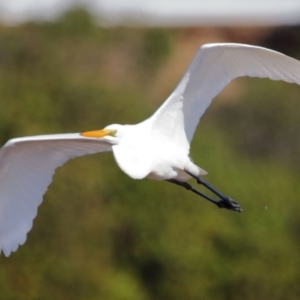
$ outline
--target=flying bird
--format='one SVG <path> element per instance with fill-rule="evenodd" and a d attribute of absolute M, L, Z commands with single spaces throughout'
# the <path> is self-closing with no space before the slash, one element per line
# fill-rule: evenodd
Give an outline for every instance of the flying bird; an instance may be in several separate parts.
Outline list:
<path fill-rule="evenodd" d="M 51 181 L 56 168 L 62 165 L 71 158 L 99 152 L 112 151 L 116 161 L 121 170 L 134 179 L 140 179 L 147 178 L 157 180 L 164 180 L 182 187 L 206 199 L 219 207 L 239 212 L 241 208 L 237 202 L 221 193 L 205 181 L 201 176 L 207 173 L 194 163 L 189 156 L 190 144 L 199 121 L 214 97 L 234 78 L 245 76 L 267 78 L 300 84 L 300 62 L 283 54 L 261 47 L 240 44 L 224 43 L 208 44 L 201 46 L 176 88 L 156 112 L 146 120 L 135 125 L 125 125 L 113 124 L 105 127 L 104 129 L 80 133 L 45 135 L 16 138 L 9 140 L 0 150 L 0 249 L 7 257 L 26 241 L 27 234 L 30 230 L 38 208 Z M 186 180 L 193 179 L 213 192 L 217 197 L 207 196 L 190 185 Z"/>

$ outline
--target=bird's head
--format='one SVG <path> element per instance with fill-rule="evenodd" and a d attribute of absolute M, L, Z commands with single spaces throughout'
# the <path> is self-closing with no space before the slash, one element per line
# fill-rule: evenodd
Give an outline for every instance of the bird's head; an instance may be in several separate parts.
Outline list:
<path fill-rule="evenodd" d="M 118 144 L 120 140 L 124 133 L 124 126 L 122 125 L 117 124 L 113 124 L 105 127 L 104 129 L 92 131 L 88 131 L 86 132 L 80 133 L 80 135 L 85 137 L 102 139 L 112 144 Z"/>

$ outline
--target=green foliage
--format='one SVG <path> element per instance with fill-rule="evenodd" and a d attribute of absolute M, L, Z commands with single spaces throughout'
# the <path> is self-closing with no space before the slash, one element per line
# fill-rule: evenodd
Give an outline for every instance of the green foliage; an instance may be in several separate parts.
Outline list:
<path fill-rule="evenodd" d="M 142 66 L 149 71 L 153 71 L 160 67 L 161 65 L 169 54 L 170 53 L 171 43 L 170 33 L 161 29 L 153 29 L 146 32 L 142 40 L 143 44 L 143 49 L 141 58 L 141 62 Z"/>
<path fill-rule="evenodd" d="M 298 299 L 300 274 L 299 268 L 300 260 L 299 173 L 295 171 L 296 155 L 289 156 L 290 149 L 299 149 L 298 127 L 299 113 L 298 106 L 299 88 L 279 83 L 273 84 L 247 79 L 244 88 L 249 98 L 234 106 L 213 105 L 204 116 L 192 146 L 192 159 L 209 172 L 207 180 L 240 203 L 245 211 L 241 214 L 217 209 L 210 204 L 183 189 L 167 183 L 147 180 L 135 181 L 129 178 L 118 169 L 110 153 L 76 159 L 59 168 L 41 206 L 25 245 L 8 258 L 0 256 L 0 299 L 107 299 L 111 300 L 192 299 Z M 0 28 L 0 138 L 3 144 L 10 137 L 59 132 L 74 132 L 100 128 L 111 123 L 137 123 L 151 114 L 155 108 L 149 95 L 149 87 L 176 44 L 175 31 L 146 29 L 105 29 L 95 26 L 86 12 L 79 10 L 67 14 L 53 24 L 30 24 L 13 28 Z"/>
<path fill-rule="evenodd" d="M 247 79 L 249 86 L 247 90 L 247 98 L 239 103 L 239 105 L 232 105 L 216 110 L 214 118 L 219 122 L 221 128 L 230 140 L 230 143 L 235 145 L 238 152 L 248 156 L 260 159 L 271 159 L 274 161 L 283 161 L 299 172 L 300 170 L 300 164 L 299 155 L 300 141 L 299 136 L 300 126 L 299 122 L 300 116 L 300 110 L 298 110 L 299 94 L 299 87 L 295 85 L 289 85 L 283 82 L 276 82 L 265 79 Z M 241 82 L 246 81 L 242 78 Z M 226 128 L 223 124 L 226 123 Z"/>

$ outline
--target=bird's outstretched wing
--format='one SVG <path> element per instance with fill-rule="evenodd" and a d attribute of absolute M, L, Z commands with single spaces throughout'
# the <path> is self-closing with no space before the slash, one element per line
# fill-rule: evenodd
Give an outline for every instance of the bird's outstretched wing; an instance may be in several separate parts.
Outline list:
<path fill-rule="evenodd" d="M 56 135 L 45 135 L 13 139 L 8 141 L 0 151 L 0 252 L 3 251 L 6 256 L 9 256 L 12 251 L 16 251 L 19 245 L 21 245 L 25 242 L 27 234 L 31 228 L 33 220 L 37 213 L 37 209 L 42 200 L 43 196 L 52 180 L 55 169 L 63 164 L 68 160 L 75 157 L 98 152 L 111 151 L 111 146 L 107 143 L 94 139 L 82 137 L 78 134 L 58 134 Z"/>
<path fill-rule="evenodd" d="M 201 117 L 215 96 L 232 80 L 238 77 L 245 76 L 267 78 L 274 80 L 282 80 L 287 82 L 300 84 L 300 62 L 282 54 L 265 48 L 247 45 L 225 43 L 227 44 L 208 44 L 201 46 L 180 82 L 171 95 L 155 113 L 152 117 L 154 120 L 154 130 L 162 131 L 174 139 L 180 140 L 184 147 L 188 147 Z"/>

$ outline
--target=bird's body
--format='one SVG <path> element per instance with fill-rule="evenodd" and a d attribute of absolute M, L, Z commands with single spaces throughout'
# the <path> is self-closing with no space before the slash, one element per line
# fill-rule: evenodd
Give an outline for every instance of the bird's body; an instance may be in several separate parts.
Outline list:
<path fill-rule="evenodd" d="M 112 150 L 115 158 L 120 168 L 129 176 L 134 179 L 142 179 L 146 177 L 150 179 L 163 180 L 174 178 L 185 182 L 190 176 L 182 170 L 189 170 L 197 175 L 204 174 L 206 172 L 200 172 L 201 169 L 192 162 L 189 156 L 189 147 L 182 147 L 182 145 L 169 136 L 162 133 L 157 130 L 153 130 L 152 126 L 152 120 L 151 118 L 143 122 L 135 125 L 125 125 L 118 130 L 121 136 L 120 143 L 112 146 Z M 138 138 L 138 145 L 134 147 L 131 146 L 137 143 L 137 136 Z M 113 125 L 112 128 L 117 128 L 118 125 Z"/>
<path fill-rule="evenodd" d="M 146 178 L 158 180 L 166 180 L 181 186 L 205 198 L 219 206 L 237 211 L 241 210 L 237 203 L 231 199 L 222 195 L 199 177 L 207 173 L 193 163 L 189 156 L 191 140 L 201 117 L 215 96 L 232 80 L 237 77 L 245 76 L 267 78 L 300 84 L 300 62 L 277 52 L 259 47 L 237 44 L 208 44 L 201 47 L 178 85 L 169 97 L 155 113 L 148 119 L 136 125 L 124 125 L 112 124 L 102 130 L 80 133 L 37 136 L 13 139 L 7 142 L 0 150 L 0 250 L 7 256 L 25 242 L 27 234 L 31 227 L 39 205 L 56 169 L 70 159 L 79 156 L 107 151 L 112 151 L 118 165 L 126 174 L 134 179 L 141 179 Z M 217 201 L 197 191 L 186 182 L 191 176 L 213 192 L 222 199 Z"/>

